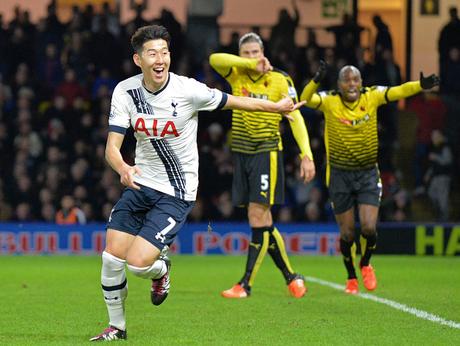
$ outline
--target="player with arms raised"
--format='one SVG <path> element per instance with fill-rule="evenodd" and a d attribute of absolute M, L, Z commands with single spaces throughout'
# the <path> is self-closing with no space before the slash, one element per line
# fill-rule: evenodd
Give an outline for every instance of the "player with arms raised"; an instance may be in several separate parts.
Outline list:
<path fill-rule="evenodd" d="M 377 108 L 384 104 L 412 96 L 426 89 L 430 89 L 439 84 L 439 78 L 434 75 L 425 78 L 421 72 L 420 81 L 413 81 L 392 87 L 383 86 L 363 87 L 360 71 L 354 66 L 344 66 L 340 71 L 338 77 L 338 90 L 315 93 L 319 83 L 326 73 L 326 64 L 321 62 L 317 77 L 308 83 L 301 95 L 301 100 L 307 101 L 307 106 L 323 111 L 325 119 L 325 142 L 327 157 L 326 181 L 335 215 L 340 231 L 340 246 L 348 276 L 345 292 L 351 294 L 358 294 L 359 288 L 354 265 L 355 205 L 357 205 L 361 229 L 361 259 L 359 264 L 364 285 L 369 292 L 376 288 L 377 282 L 374 270 L 370 263 L 371 256 L 376 247 L 377 237 L 376 227 L 382 188 L 377 162 L 378 141 L 377 130 Z"/>

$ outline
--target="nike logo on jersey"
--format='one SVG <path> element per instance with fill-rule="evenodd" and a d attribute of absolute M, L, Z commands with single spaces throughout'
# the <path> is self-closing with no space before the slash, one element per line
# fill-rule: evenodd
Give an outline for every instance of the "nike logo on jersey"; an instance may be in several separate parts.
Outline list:
<path fill-rule="evenodd" d="M 260 194 L 262 196 L 265 198 L 267 198 L 267 192 L 265 192 L 261 191 Z"/>

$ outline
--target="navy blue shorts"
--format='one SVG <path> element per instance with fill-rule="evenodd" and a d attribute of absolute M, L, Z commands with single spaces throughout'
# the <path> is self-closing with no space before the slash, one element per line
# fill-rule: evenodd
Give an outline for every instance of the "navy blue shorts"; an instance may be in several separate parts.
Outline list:
<path fill-rule="evenodd" d="M 120 199 L 113 208 L 107 224 L 107 229 L 112 229 L 128 233 L 136 236 L 138 235 L 145 239 L 161 250 L 166 246 L 170 246 L 174 240 L 178 232 L 186 221 L 187 216 L 194 206 L 194 202 L 183 200 L 141 185 L 141 189 L 137 190 L 130 188 L 125 189 Z"/>

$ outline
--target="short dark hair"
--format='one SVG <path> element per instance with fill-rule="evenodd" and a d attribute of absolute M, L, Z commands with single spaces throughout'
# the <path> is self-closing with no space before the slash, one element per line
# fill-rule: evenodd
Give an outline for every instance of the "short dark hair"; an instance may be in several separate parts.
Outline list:
<path fill-rule="evenodd" d="M 160 25 L 149 25 L 138 28 L 131 38 L 131 45 L 135 53 L 139 53 L 142 51 L 144 43 L 151 40 L 162 39 L 166 41 L 169 48 L 171 37 L 169 33 L 165 27 Z"/>

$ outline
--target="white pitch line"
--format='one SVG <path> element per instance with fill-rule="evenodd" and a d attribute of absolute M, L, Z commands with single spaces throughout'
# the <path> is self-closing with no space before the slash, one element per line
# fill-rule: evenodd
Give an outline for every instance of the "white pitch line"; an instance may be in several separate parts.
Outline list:
<path fill-rule="evenodd" d="M 393 308 L 413 315 L 419 318 L 423 319 L 443 325 L 453 328 L 460 329 L 460 323 L 454 321 L 448 320 L 436 315 L 425 311 L 410 307 L 404 304 L 398 303 L 398 302 L 376 296 L 371 294 L 365 293 L 359 293 L 355 295 L 361 298 L 370 300 L 389 306 Z M 305 276 L 306 280 L 312 282 L 318 283 L 318 284 L 330 287 L 337 290 L 344 291 L 345 286 L 313 277 Z"/>

